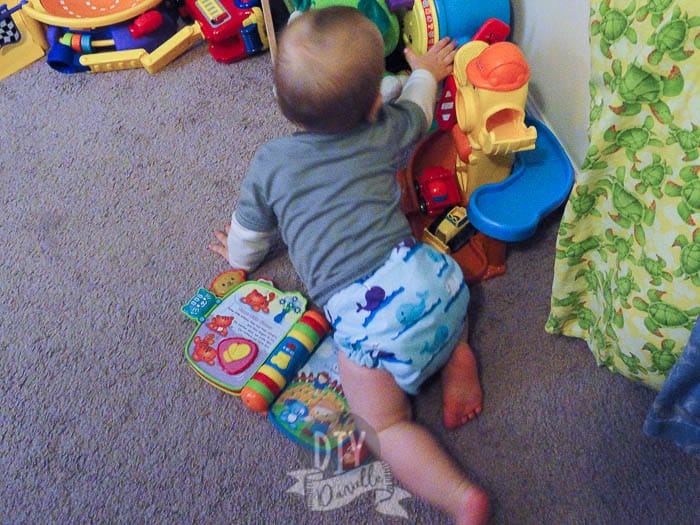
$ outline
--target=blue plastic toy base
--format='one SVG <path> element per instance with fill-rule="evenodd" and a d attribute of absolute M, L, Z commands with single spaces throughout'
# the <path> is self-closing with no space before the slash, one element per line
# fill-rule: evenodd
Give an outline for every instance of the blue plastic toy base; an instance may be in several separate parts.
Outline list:
<path fill-rule="evenodd" d="M 481 232 L 490 237 L 507 242 L 521 241 L 533 235 L 541 219 L 559 206 L 567 199 L 574 182 L 574 174 L 573 167 L 562 147 L 552 132 L 541 122 L 528 116 L 525 120 L 527 125 L 534 125 L 537 131 L 536 149 L 516 153 L 512 174 L 500 183 L 483 185 L 472 193 L 468 206 L 468 216 L 473 225 Z"/>
<path fill-rule="evenodd" d="M 434 4 L 441 37 L 449 36 L 457 41 L 457 45 L 460 46 L 472 40 L 473 35 L 477 32 L 485 21 L 491 18 L 496 18 L 510 26 L 510 0 L 491 0 L 487 2 L 480 0 L 435 0 Z"/>

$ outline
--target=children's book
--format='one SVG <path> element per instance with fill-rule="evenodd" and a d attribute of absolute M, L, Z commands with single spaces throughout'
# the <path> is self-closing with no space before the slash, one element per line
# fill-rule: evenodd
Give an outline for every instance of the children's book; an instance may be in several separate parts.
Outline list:
<path fill-rule="evenodd" d="M 245 281 L 227 286 L 220 285 L 222 279 L 220 275 L 212 284 L 212 290 L 200 288 L 196 295 L 182 309 L 183 313 L 199 324 L 186 345 L 185 357 L 195 372 L 212 385 L 230 394 L 240 394 L 246 383 L 281 341 L 306 309 L 306 300 L 299 292 L 283 293 L 266 281 Z M 221 297 L 214 290 L 225 293 Z"/>
<path fill-rule="evenodd" d="M 358 433 L 343 393 L 338 371 L 337 358 L 337 350 L 330 335 L 323 339 L 306 364 L 287 385 L 271 406 L 268 415 L 269 419 L 284 433 L 291 439 L 308 449 L 331 455 L 338 469 L 347 470 L 360 466 L 367 458 L 368 454 L 362 438 Z"/>
<path fill-rule="evenodd" d="M 360 465 L 368 456 L 351 417 L 338 374 L 336 350 L 328 333 L 330 328 L 322 314 L 307 309 L 307 301 L 300 292 L 282 292 L 267 280 L 249 281 L 241 269 L 221 273 L 207 289 L 201 287 L 193 298 L 181 308 L 182 312 L 198 324 L 185 347 L 185 359 L 201 378 L 223 391 L 240 397 L 251 410 L 266 414 L 272 423 L 293 441 L 307 448 L 337 457 L 339 468 L 349 469 Z"/>

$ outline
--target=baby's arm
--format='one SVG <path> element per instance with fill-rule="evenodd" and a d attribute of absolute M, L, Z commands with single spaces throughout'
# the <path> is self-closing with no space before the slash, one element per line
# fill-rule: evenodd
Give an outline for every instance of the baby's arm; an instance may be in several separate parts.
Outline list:
<path fill-rule="evenodd" d="M 224 231 L 215 230 L 214 234 L 219 243 L 212 243 L 208 246 L 210 250 L 220 255 L 229 262 L 232 267 L 250 272 L 254 271 L 261 264 L 277 237 L 277 231 L 265 232 L 257 232 L 244 227 L 236 220 L 235 213 L 231 223 L 226 226 Z"/>
<path fill-rule="evenodd" d="M 407 60 L 413 71 L 402 91 L 401 95 L 398 100 L 411 100 L 420 106 L 425 114 L 428 125 L 432 122 L 437 94 L 437 84 L 452 73 L 454 57 L 456 53 L 455 42 L 446 37 L 438 41 L 425 55 L 416 55 L 410 48 L 406 48 L 404 52 Z"/>

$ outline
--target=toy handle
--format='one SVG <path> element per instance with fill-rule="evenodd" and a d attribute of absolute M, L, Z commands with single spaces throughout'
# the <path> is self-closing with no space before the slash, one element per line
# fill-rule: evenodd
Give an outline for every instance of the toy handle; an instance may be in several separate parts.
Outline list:
<path fill-rule="evenodd" d="M 151 74 L 155 74 L 191 47 L 196 43 L 204 39 L 204 35 L 199 24 L 195 22 L 191 24 L 183 27 L 166 41 L 149 54 L 144 54 L 141 59 L 142 66 Z"/>
<path fill-rule="evenodd" d="M 504 41 L 510 33 L 510 26 L 504 22 L 496 18 L 491 18 L 486 20 L 479 30 L 473 35 L 472 40 L 478 40 L 486 42 L 490 45 L 494 43 Z"/>
<path fill-rule="evenodd" d="M 292 327 L 284 339 L 273 350 L 258 370 L 247 382 L 241 392 L 241 397 L 245 405 L 250 409 L 256 412 L 265 413 L 274 400 L 304 365 L 321 340 L 330 331 L 330 326 L 322 314 L 314 311 L 307 311 Z"/>

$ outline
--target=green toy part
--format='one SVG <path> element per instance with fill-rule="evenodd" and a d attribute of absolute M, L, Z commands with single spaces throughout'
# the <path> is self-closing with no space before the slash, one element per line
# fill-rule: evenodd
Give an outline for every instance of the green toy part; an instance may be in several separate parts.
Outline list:
<path fill-rule="evenodd" d="M 345 6 L 357 8 L 377 26 L 384 40 L 384 57 L 389 56 L 398 45 L 400 34 L 400 25 L 397 18 L 388 8 L 386 4 L 383 0 L 285 0 L 285 4 L 290 12 L 297 11 L 306 11 L 312 9 L 317 9 L 334 6 Z"/>

